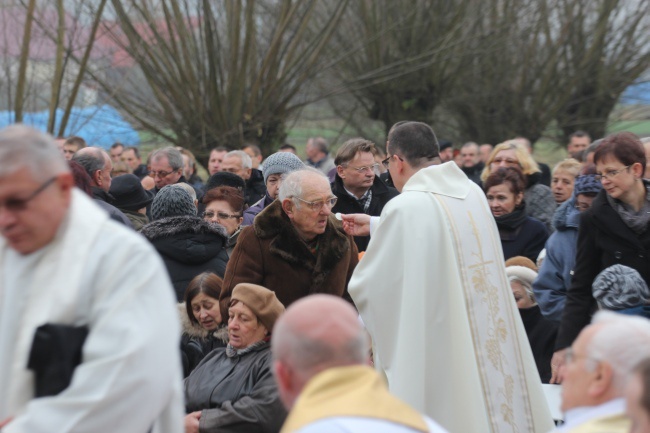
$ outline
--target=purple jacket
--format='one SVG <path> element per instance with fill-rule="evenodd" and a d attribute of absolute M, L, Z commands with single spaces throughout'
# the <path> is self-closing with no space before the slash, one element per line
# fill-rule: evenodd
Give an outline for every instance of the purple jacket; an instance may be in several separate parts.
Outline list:
<path fill-rule="evenodd" d="M 266 193 L 264 197 L 243 212 L 243 219 L 242 226 L 247 226 L 252 225 L 255 217 L 265 208 L 274 201 L 270 196 Z"/>

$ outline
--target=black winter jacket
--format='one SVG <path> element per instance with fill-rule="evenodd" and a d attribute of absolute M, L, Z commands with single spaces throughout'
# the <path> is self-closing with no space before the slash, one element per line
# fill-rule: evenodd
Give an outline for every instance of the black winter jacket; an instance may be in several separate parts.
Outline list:
<path fill-rule="evenodd" d="M 272 374 L 272 358 L 269 345 L 264 344 L 241 356 L 228 357 L 225 349 L 216 349 L 206 356 L 184 382 L 186 412 L 201 411 L 201 415 L 199 428 L 201 432 L 264 433 L 275 433 L 279 431 L 286 417 L 286 412 L 280 400 L 276 384 Z"/>
<path fill-rule="evenodd" d="M 141 232 L 152 244 L 161 256 L 166 266 L 174 287 L 178 302 L 182 301 L 185 289 L 190 281 L 197 275 L 206 271 L 212 272 L 223 278 L 228 259 L 227 252 L 225 248 L 227 240 L 225 229 L 219 225 L 209 223 L 196 216 L 175 216 L 154 221 L 143 227 Z"/>
<path fill-rule="evenodd" d="M 589 322 L 597 306 L 592 294 L 592 283 L 596 276 L 604 269 L 615 264 L 621 264 L 637 270 L 646 283 L 650 285 L 650 226 L 643 234 L 638 235 L 629 228 L 607 201 L 605 190 L 601 190 L 594 200 L 590 209 L 582 213 L 577 241 L 576 263 L 561 322 L 556 343 L 556 350 L 563 349 L 571 345 L 579 333 Z"/>
<path fill-rule="evenodd" d="M 376 175 L 371 189 L 372 193 L 372 197 L 368 212 L 364 212 L 364 210 L 358 202 L 348 194 L 344 187 L 342 179 L 337 174 L 334 181 L 331 185 L 333 194 L 337 196 L 338 200 L 331 212 L 335 213 L 339 212 L 344 214 L 363 213 L 373 216 L 380 216 L 383 209 L 387 202 L 399 194 L 395 188 L 389 187 Z M 359 251 L 366 251 L 371 236 L 355 236 L 354 239 Z"/>
<path fill-rule="evenodd" d="M 256 169 L 252 169 L 250 178 L 246 182 L 246 186 L 244 194 L 245 196 L 245 203 L 249 206 L 253 205 L 266 195 L 266 187 L 264 182 L 264 178 L 261 171 Z"/>

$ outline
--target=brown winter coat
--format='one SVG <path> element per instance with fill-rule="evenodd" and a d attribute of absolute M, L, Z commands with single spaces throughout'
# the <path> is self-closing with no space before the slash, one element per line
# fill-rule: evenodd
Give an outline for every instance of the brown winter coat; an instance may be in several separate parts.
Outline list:
<path fill-rule="evenodd" d="M 261 285 L 275 292 L 279 300 L 287 307 L 294 301 L 311 294 L 322 293 L 340 296 L 353 303 L 346 287 L 358 262 L 358 251 L 352 237 L 345 234 L 339 221 L 331 215 L 326 230 L 320 237 L 319 246 L 316 257 L 311 253 L 306 243 L 302 241 L 289 219 L 282 209 L 280 200 L 276 200 L 255 217 L 254 224 L 243 229 L 228 263 L 220 298 L 222 317 L 228 318 L 227 308 L 233 288 L 239 283 L 245 282 Z"/>

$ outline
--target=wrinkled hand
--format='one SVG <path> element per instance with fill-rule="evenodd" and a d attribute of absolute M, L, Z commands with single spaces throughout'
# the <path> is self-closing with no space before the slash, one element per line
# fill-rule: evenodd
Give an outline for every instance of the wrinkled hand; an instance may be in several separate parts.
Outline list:
<path fill-rule="evenodd" d="M 343 227 L 346 233 L 353 236 L 366 236 L 370 235 L 370 216 L 366 214 L 341 214 L 342 219 Z"/>
<path fill-rule="evenodd" d="M 549 384 L 561 384 L 563 379 L 563 374 L 561 374 L 562 368 L 564 366 L 565 358 L 565 353 L 567 349 L 561 349 L 563 350 L 556 351 L 553 356 L 551 361 L 552 375 Z"/>
<path fill-rule="evenodd" d="M 201 411 L 196 411 L 186 415 L 184 419 L 185 433 L 199 433 L 199 420 L 201 416 Z"/>

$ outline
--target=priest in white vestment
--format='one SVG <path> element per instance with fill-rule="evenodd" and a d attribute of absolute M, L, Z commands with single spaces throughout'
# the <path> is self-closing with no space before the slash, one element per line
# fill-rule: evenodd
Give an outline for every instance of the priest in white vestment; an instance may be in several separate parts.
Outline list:
<path fill-rule="evenodd" d="M 5 433 L 145 433 L 179 433 L 183 431 L 182 377 L 179 347 L 180 329 L 172 286 L 161 259 L 144 238 L 114 221 L 85 194 L 76 188 L 68 165 L 51 137 L 25 126 L 17 125 L 0 131 L 0 432 Z M 39 362 L 27 364 L 35 348 L 40 350 Z M 48 338 L 37 339 L 49 328 L 41 328 L 46 324 L 59 331 L 47 333 Z M 86 338 L 74 339 L 80 329 L 87 329 Z M 64 364 L 64 368 L 37 373 Z M 73 355 L 78 350 L 82 353 L 78 361 Z M 68 379 L 64 373 L 69 370 L 73 372 Z"/>
<path fill-rule="evenodd" d="M 529 344 L 507 280 L 499 236 L 483 192 L 452 162 L 439 165 L 437 139 L 429 126 L 419 122 L 407 122 L 394 128 L 389 135 L 387 164 L 396 187 L 402 193 L 386 205 L 377 224 L 373 224 L 369 247 L 353 275 L 348 289 L 373 340 L 375 367 L 385 374 L 391 392 L 434 419 L 451 432 L 545 432 L 554 427 Z M 349 233 L 357 234 L 369 229 L 368 219 L 357 215 L 344 216 L 344 224 Z"/>

